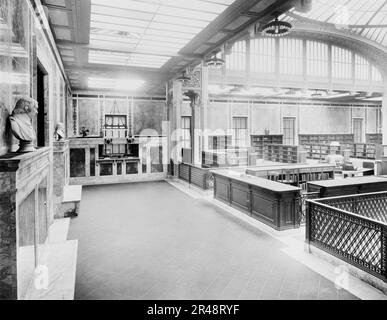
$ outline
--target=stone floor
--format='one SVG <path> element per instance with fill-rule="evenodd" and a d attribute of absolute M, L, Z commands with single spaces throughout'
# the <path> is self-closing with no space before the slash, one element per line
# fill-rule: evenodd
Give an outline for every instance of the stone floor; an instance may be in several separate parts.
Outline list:
<path fill-rule="evenodd" d="M 207 201 L 194 199 L 164 182 L 119 185 L 84 187 L 80 216 L 71 222 L 69 239 L 79 239 L 79 245 L 75 299 L 82 299 L 343 299 L 357 299 L 346 290 L 337 290 L 332 282 L 326 279 L 282 252 L 283 245 L 277 240 L 245 223 Z"/>

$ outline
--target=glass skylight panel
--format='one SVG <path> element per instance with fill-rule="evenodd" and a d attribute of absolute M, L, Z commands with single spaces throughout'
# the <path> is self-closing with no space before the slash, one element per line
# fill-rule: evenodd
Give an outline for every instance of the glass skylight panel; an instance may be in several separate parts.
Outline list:
<path fill-rule="evenodd" d="M 175 28 L 177 26 L 169 23 L 161 23 L 155 22 L 153 21 L 150 26 L 148 30 L 148 34 L 151 30 L 153 31 L 157 31 L 162 32 L 166 30 L 181 33 L 185 33 L 190 34 L 191 39 L 198 33 L 201 31 L 201 28 L 196 26 L 179 26 L 179 28 Z"/>
<path fill-rule="evenodd" d="M 230 4 L 234 2 L 234 0 L 224 1 L 215 1 L 189 0 L 191 1 L 185 0 L 162 0 L 163 5 L 170 7 L 171 6 L 186 9 L 187 11 L 191 10 L 202 11 L 219 14 L 225 10 Z"/>
<path fill-rule="evenodd" d="M 90 43 L 95 48 L 107 48 L 111 45 L 117 51 L 122 43 L 122 50 L 147 54 L 160 53 L 170 57 L 177 55 L 179 51 L 230 5 L 236 0 L 192 0 L 188 1 L 176 0 L 91 0 L 91 28 Z M 124 63 L 112 59 L 112 63 Z M 96 58 L 90 55 L 96 62 Z"/>
<path fill-rule="evenodd" d="M 89 77 L 88 80 L 88 85 L 90 88 L 103 89 L 123 90 L 124 91 L 132 91 L 136 90 L 141 87 L 144 83 L 144 81 L 139 79 L 115 79 L 99 78 Z"/>
<path fill-rule="evenodd" d="M 142 27 L 146 28 L 149 24 L 149 21 L 144 20 L 130 19 L 125 18 L 117 17 L 112 18 L 111 16 L 98 14 L 92 14 L 92 18 L 91 21 L 102 22 L 114 24 L 131 26 Z"/>
<path fill-rule="evenodd" d="M 153 13 L 149 13 L 145 12 L 130 10 L 115 8 L 102 6 L 92 5 L 91 8 L 91 13 L 94 14 L 99 14 L 112 16 L 116 17 L 131 18 L 139 20 L 145 20 L 149 21 L 153 17 Z"/>
<path fill-rule="evenodd" d="M 159 38 L 160 37 L 166 37 L 172 39 L 180 39 L 185 42 L 190 39 L 192 38 L 192 34 L 188 34 L 179 32 L 169 31 L 160 30 L 148 29 L 146 35 L 143 35 L 144 40 L 145 39 L 149 39 L 150 37 L 154 38 L 153 37 Z"/>
<path fill-rule="evenodd" d="M 106 51 L 99 51 L 91 50 L 89 54 L 89 63 L 97 63 L 113 65 L 134 66 L 148 67 L 155 68 L 159 68 L 167 62 L 170 58 L 170 56 L 151 55 L 131 53 L 125 53 Z"/>
<path fill-rule="evenodd" d="M 138 43 L 139 39 L 135 37 L 125 36 L 107 35 L 94 34 L 90 36 L 91 40 L 111 41 L 114 42 L 122 42 L 128 44 L 134 44 Z"/>
<path fill-rule="evenodd" d="M 157 11 L 159 7 L 159 3 L 157 2 L 153 3 L 140 1 L 122 0 L 93 0 L 91 1 L 92 5 L 99 5 L 103 6 L 110 7 L 125 9 L 130 9 L 138 11 L 149 12 L 155 12 Z"/>
<path fill-rule="evenodd" d="M 217 16 L 217 14 L 210 13 L 202 11 L 197 11 L 178 8 L 172 7 L 166 7 L 166 6 L 160 8 L 157 13 L 158 14 L 162 15 L 179 17 L 205 21 L 208 23 L 215 19 Z"/>
<path fill-rule="evenodd" d="M 156 15 L 152 21 L 166 23 L 177 25 L 188 26 L 194 26 L 204 28 L 208 23 L 207 21 L 197 20 L 184 18 L 171 16 L 160 15 Z"/>

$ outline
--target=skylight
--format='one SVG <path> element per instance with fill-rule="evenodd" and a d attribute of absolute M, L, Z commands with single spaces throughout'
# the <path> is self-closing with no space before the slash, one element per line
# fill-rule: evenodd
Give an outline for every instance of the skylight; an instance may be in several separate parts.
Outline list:
<path fill-rule="evenodd" d="M 234 0 L 123 0 L 91 0 L 91 19 L 90 46 L 96 50 L 91 50 L 89 56 L 89 63 L 125 65 L 154 68 L 159 68 L 174 56 L 212 21 L 225 11 Z M 120 58 L 116 54 L 110 61 L 108 57 L 112 55 L 112 51 L 128 51 L 129 58 L 121 54 Z M 104 54 L 96 53 L 98 49 L 105 50 Z"/>
<path fill-rule="evenodd" d="M 89 88 L 101 89 L 108 90 L 115 90 L 120 91 L 131 92 L 136 90 L 140 88 L 145 82 L 144 80 L 138 79 L 111 79 L 103 78 L 92 77 L 88 78 L 88 84 Z"/>
<path fill-rule="evenodd" d="M 284 20 L 291 20 L 296 19 L 301 20 L 305 18 L 332 24 L 341 29 L 346 29 L 352 32 L 356 33 L 381 44 L 387 46 L 387 0 L 338 0 L 334 1 L 328 0 L 314 0 L 312 4 L 312 9 L 308 12 L 299 12 L 295 9 L 291 10 L 287 18 L 285 14 Z"/>

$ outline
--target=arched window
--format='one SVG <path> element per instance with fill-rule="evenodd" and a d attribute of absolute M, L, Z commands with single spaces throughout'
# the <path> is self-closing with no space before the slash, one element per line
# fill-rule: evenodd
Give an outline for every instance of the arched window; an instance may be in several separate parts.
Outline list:
<path fill-rule="evenodd" d="M 229 70 L 242 71 L 246 70 L 246 41 L 241 41 L 237 42 L 232 46 L 230 54 L 226 56 L 226 68 Z"/>
<path fill-rule="evenodd" d="M 332 77 L 335 79 L 352 79 L 352 52 L 343 48 L 338 47 L 336 46 L 332 46 Z"/>
<path fill-rule="evenodd" d="M 355 55 L 355 79 L 358 80 L 370 80 L 370 65 L 369 61 L 362 57 L 363 56 Z"/>
<path fill-rule="evenodd" d="M 280 64 L 279 68 L 281 74 L 296 75 L 303 75 L 303 41 L 299 39 L 285 38 L 280 39 L 279 46 L 279 58 Z"/>
<path fill-rule="evenodd" d="M 306 48 L 307 70 L 307 75 L 315 77 L 328 77 L 328 46 L 327 44 L 315 41 L 306 41 Z"/>
<path fill-rule="evenodd" d="M 275 39 L 271 38 L 258 38 L 256 39 L 252 39 L 250 43 L 250 66 L 252 72 L 263 73 L 275 73 Z"/>
<path fill-rule="evenodd" d="M 383 81 L 383 77 L 380 71 L 373 65 L 371 69 L 372 75 L 372 80 L 375 81 Z"/>

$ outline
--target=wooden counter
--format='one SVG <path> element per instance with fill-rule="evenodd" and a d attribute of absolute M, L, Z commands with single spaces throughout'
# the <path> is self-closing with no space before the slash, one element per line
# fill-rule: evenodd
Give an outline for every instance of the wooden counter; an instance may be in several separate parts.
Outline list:
<path fill-rule="evenodd" d="M 320 197 L 330 197 L 346 195 L 363 193 L 367 193 L 383 191 L 387 191 L 387 178 L 383 177 L 375 176 L 366 176 L 362 177 L 330 180 L 311 182 L 308 183 L 308 192 L 320 192 Z"/>
<path fill-rule="evenodd" d="M 270 166 L 259 168 L 248 168 L 245 173 L 247 174 L 267 179 L 274 180 L 279 182 L 293 184 L 298 186 L 303 183 L 310 181 L 332 179 L 334 178 L 335 165 L 325 164 L 297 164 L 293 165 Z"/>
<path fill-rule="evenodd" d="M 298 228 L 300 223 L 299 214 L 299 204 L 300 188 L 291 186 L 257 177 L 239 174 L 230 170 L 217 170 L 213 171 L 214 181 L 214 197 L 219 200 L 255 218 L 277 230 L 283 230 L 287 229 Z"/>

